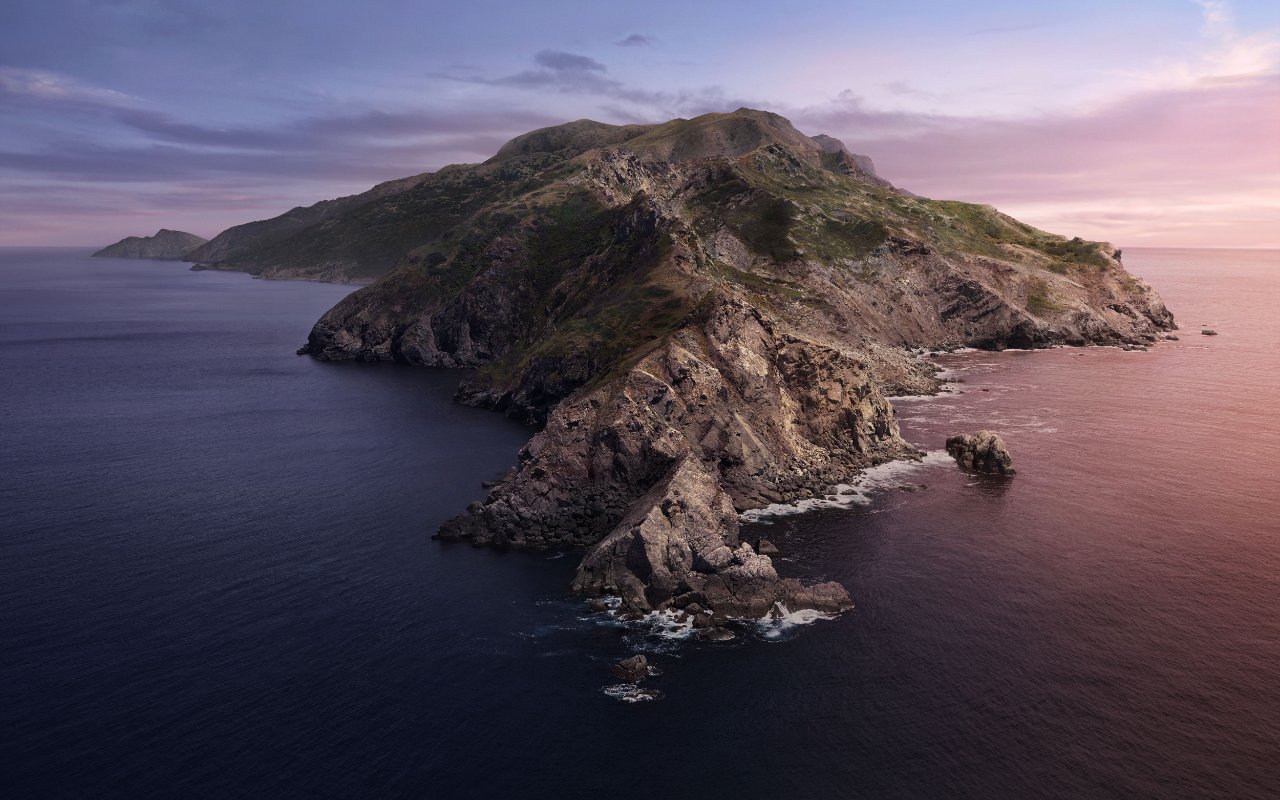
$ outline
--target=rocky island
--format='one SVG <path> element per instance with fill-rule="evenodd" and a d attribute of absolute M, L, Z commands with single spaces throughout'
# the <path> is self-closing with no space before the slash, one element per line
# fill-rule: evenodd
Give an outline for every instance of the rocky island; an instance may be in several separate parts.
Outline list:
<path fill-rule="evenodd" d="M 116 258 L 150 260 L 171 260 L 175 261 L 192 260 L 187 258 L 188 253 L 206 243 L 205 239 L 190 233 L 161 228 L 155 235 L 147 237 L 127 237 L 92 254 L 96 258 Z"/>
<path fill-rule="evenodd" d="M 741 511 L 809 497 L 882 461 L 919 456 L 900 436 L 890 396 L 936 391 L 935 369 L 917 356 L 920 348 L 1039 348 L 1057 345 L 1142 345 L 1175 325 L 1158 294 L 1126 270 L 1111 245 L 1051 235 L 983 206 L 921 198 L 880 179 L 871 161 L 829 136 L 808 137 L 776 113 L 744 109 L 653 125 L 610 125 L 584 120 L 522 134 L 482 164 L 452 166 L 263 223 L 252 231 L 231 229 L 205 246 L 216 267 L 300 277 L 382 277 L 344 299 L 317 322 L 301 352 L 323 360 L 391 361 L 424 366 L 474 368 L 458 388 L 457 401 L 503 412 L 539 426 L 515 467 L 487 496 L 438 530 L 438 537 L 495 546 L 584 550 L 573 588 L 587 595 L 615 595 L 629 611 L 693 608 L 720 617 L 759 617 L 779 608 L 839 611 L 851 605 L 844 587 L 780 578 L 771 559 L 738 535 Z"/>

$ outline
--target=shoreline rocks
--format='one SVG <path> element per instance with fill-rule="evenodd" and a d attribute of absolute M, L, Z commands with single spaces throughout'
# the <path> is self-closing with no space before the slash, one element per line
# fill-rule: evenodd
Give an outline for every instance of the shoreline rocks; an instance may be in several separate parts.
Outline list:
<path fill-rule="evenodd" d="M 1012 459 L 1004 442 L 1000 436 L 987 430 L 981 430 L 973 434 L 961 435 L 950 437 L 946 440 L 946 450 L 963 469 L 986 474 L 1011 475 L 1017 473 L 1012 464 Z"/>
<path fill-rule="evenodd" d="M 615 677 L 627 683 L 637 684 L 649 676 L 649 666 L 646 656 L 642 654 L 636 654 L 613 665 L 611 671 Z"/>

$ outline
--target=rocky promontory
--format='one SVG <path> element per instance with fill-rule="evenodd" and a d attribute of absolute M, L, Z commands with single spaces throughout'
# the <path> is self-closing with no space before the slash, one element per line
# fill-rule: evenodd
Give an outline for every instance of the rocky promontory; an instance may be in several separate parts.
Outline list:
<path fill-rule="evenodd" d="M 190 233 L 166 229 L 161 229 L 155 235 L 147 237 L 127 237 L 92 254 L 96 258 L 120 258 L 127 259 L 183 261 L 191 251 L 206 243 L 206 239 Z"/>
<path fill-rule="evenodd" d="M 913 355 L 919 348 L 1035 348 L 1059 345 L 1143 345 L 1173 327 L 1173 319 L 1153 289 L 1124 270 L 1120 253 L 1109 245 L 1048 234 L 984 206 L 922 198 L 896 188 L 875 173 L 872 163 L 829 136 L 808 137 L 775 113 L 744 109 L 655 125 L 612 126 L 584 120 L 519 136 L 485 164 L 449 167 L 332 213 L 306 239 L 279 240 L 257 255 L 241 250 L 238 262 L 321 270 L 346 253 L 396 257 L 392 271 L 343 300 L 316 323 L 302 351 L 322 360 L 392 361 L 425 366 L 475 368 L 458 388 L 458 401 L 501 411 L 539 426 L 513 470 L 480 502 L 441 528 L 437 535 L 489 546 L 580 549 L 584 553 L 573 588 L 588 595 L 616 594 L 628 612 L 695 607 L 716 616 L 759 617 L 782 608 L 839 611 L 851 605 L 843 586 L 781 578 L 771 558 L 738 535 L 741 511 L 817 495 L 877 462 L 919 456 L 900 436 L 890 397 L 936 390 L 934 369 Z"/>

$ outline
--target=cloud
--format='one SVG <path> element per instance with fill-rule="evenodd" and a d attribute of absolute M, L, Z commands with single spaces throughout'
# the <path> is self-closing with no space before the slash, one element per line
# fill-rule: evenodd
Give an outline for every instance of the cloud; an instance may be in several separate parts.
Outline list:
<path fill-rule="evenodd" d="M 455 72 L 428 74 L 434 78 L 476 85 L 531 90 L 549 90 L 561 93 L 593 96 L 610 102 L 601 107 L 615 119 L 626 121 L 661 122 L 675 116 L 692 115 L 747 106 L 768 105 L 762 101 L 729 95 L 722 87 L 712 86 L 672 91 L 654 91 L 630 85 L 609 76 L 607 65 L 585 56 L 559 51 L 543 50 L 535 55 L 534 62 L 544 68 L 527 70 L 499 78 Z"/>
<path fill-rule="evenodd" d="M 1195 225 L 1204 220 L 1202 238 L 1229 245 L 1233 232 L 1243 236 L 1260 215 L 1280 227 L 1280 147 L 1274 146 L 1280 127 L 1280 75 L 1202 82 L 1194 87 L 1136 93 L 1102 107 L 1067 114 L 1011 119 L 883 112 L 868 108 L 855 95 L 846 92 L 830 104 L 792 111 L 792 119 L 809 133 L 826 132 L 841 138 L 851 149 L 871 155 L 885 178 L 930 197 L 989 203 L 1049 230 L 1132 242 L 1151 238 L 1194 244 Z M 1217 231 L 1208 230 L 1210 220 L 1227 220 Z"/>
<path fill-rule="evenodd" d="M 50 105 L 86 105 L 120 107 L 136 103 L 137 99 L 118 91 L 86 84 L 68 76 L 45 70 L 10 67 L 0 67 L 0 100 L 23 104 L 30 103 Z"/>
<path fill-rule="evenodd" d="M 893 95 L 901 97 L 908 97 L 921 98 L 927 100 L 937 100 L 941 98 L 940 94 L 923 90 L 918 88 L 906 81 L 898 80 L 887 82 L 880 84 L 884 90 Z"/>
<path fill-rule="evenodd" d="M 430 73 L 429 77 L 474 84 L 525 89 L 551 89 L 562 92 L 596 94 L 610 96 L 618 96 L 628 92 L 621 82 L 607 76 L 608 69 L 605 64 L 586 56 L 557 50 L 542 50 L 535 54 L 533 61 L 538 68 L 526 70 L 499 78 L 490 78 L 480 75 L 451 73 Z"/>
<path fill-rule="evenodd" d="M 1275 30 L 1262 30 L 1243 35 L 1239 30 L 1230 6 L 1225 0 L 1191 0 L 1201 8 L 1202 19 L 1200 47 L 1189 48 L 1188 57 L 1164 63 L 1143 71 L 1118 73 L 1122 82 L 1141 89 L 1185 89 L 1207 82 L 1241 78 L 1252 78 L 1276 73 L 1280 68 L 1280 37 Z"/>
<path fill-rule="evenodd" d="M 637 33 L 633 33 L 623 39 L 616 42 L 616 45 L 622 47 L 639 47 L 650 46 L 655 43 L 655 39 L 649 36 Z"/>
<path fill-rule="evenodd" d="M 561 51 L 543 50 L 536 54 L 534 60 L 537 64 L 557 72 L 597 72 L 602 73 L 607 71 L 605 65 L 589 57 Z"/>

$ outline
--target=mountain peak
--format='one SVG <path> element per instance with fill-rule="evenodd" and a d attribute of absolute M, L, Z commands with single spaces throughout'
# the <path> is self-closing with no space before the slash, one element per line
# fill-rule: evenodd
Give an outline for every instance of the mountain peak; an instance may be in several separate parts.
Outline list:
<path fill-rule="evenodd" d="M 788 118 L 771 111 L 742 107 L 733 111 L 707 113 L 691 118 L 676 118 L 664 123 L 616 125 L 585 119 L 539 129 L 517 136 L 505 144 L 486 164 L 496 164 L 519 158 L 546 155 L 572 158 L 595 149 L 626 149 L 647 160 L 679 162 L 708 158 L 736 158 L 769 145 L 779 145 L 828 169 L 880 181 L 870 157 L 851 153 L 842 141 L 825 134 L 810 137 L 798 130 Z"/>
<path fill-rule="evenodd" d="M 623 142 L 642 133 L 651 126 L 643 125 L 614 125 L 587 119 L 580 119 L 575 121 L 539 129 L 515 137 L 502 146 L 497 153 L 485 163 L 496 163 L 523 156 L 547 153 L 560 153 L 571 157 L 586 151 Z"/>
<path fill-rule="evenodd" d="M 770 144 L 781 144 L 800 154 L 819 151 L 817 145 L 808 137 L 796 129 L 788 119 L 776 113 L 747 108 L 740 108 L 732 112 L 714 112 L 687 119 L 677 119 L 655 126 L 640 136 L 627 142 L 627 148 L 657 160 L 682 161 L 713 157 L 737 157 Z"/>

